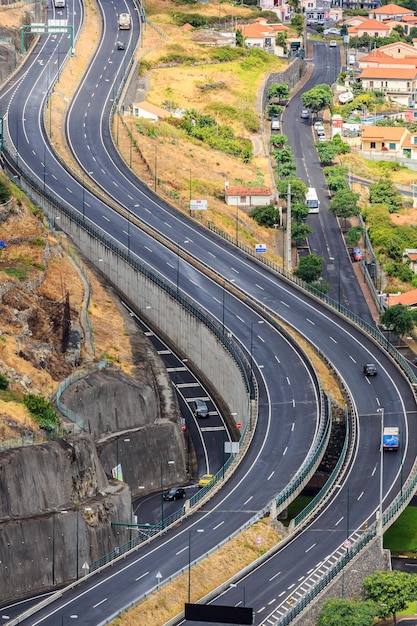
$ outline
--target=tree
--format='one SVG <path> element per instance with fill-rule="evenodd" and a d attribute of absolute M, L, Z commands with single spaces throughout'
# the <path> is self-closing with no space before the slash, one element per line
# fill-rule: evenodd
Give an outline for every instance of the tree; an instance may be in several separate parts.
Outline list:
<path fill-rule="evenodd" d="M 310 233 L 312 232 L 312 228 L 307 224 L 302 221 L 300 222 L 291 222 L 291 237 L 292 241 L 305 240 Z"/>
<path fill-rule="evenodd" d="M 360 209 L 357 204 L 359 198 L 359 194 L 353 192 L 349 189 L 341 189 L 336 192 L 330 202 L 329 210 L 334 213 L 339 217 L 345 219 L 360 214 Z"/>
<path fill-rule="evenodd" d="M 396 623 L 396 613 L 405 609 L 410 602 L 417 599 L 417 582 L 414 576 L 408 573 L 394 570 L 395 571 L 383 571 L 375 572 L 371 575 L 363 580 L 363 588 L 368 598 L 379 604 L 379 618 L 385 618 L 392 614 L 395 625 Z"/>
<path fill-rule="evenodd" d="M 280 134 L 272 134 L 270 138 L 270 144 L 276 148 L 283 148 L 286 143 L 287 143 L 287 139 L 286 135 Z"/>
<path fill-rule="evenodd" d="M 326 142 L 315 142 L 316 149 L 321 163 L 331 163 L 336 155 L 337 153 L 336 148 L 331 140 Z"/>
<path fill-rule="evenodd" d="M 266 108 L 266 114 L 268 118 L 272 119 L 272 117 L 281 115 L 284 109 L 281 105 L 275 104 L 268 104 Z"/>
<path fill-rule="evenodd" d="M 259 206 L 254 208 L 251 212 L 252 217 L 259 225 L 271 228 L 278 224 L 279 224 L 279 213 L 278 208 L 272 205 L 266 206 Z"/>
<path fill-rule="evenodd" d="M 304 27 L 304 19 L 302 14 L 297 12 L 291 20 L 291 27 L 296 31 L 298 36 L 299 36 L 303 33 Z"/>
<path fill-rule="evenodd" d="M 330 106 L 332 102 L 333 98 L 333 94 L 331 88 L 326 84 L 320 84 L 305 92 L 301 95 L 301 99 L 304 107 L 316 113 Z"/>
<path fill-rule="evenodd" d="M 389 212 L 393 213 L 397 212 L 401 209 L 403 204 L 401 195 L 394 186 L 390 179 L 384 178 L 386 179 L 381 179 L 377 182 L 370 185 L 369 192 L 369 200 L 371 204 L 382 204 L 388 207 Z"/>
<path fill-rule="evenodd" d="M 275 41 L 276 45 L 282 47 L 283 49 L 284 54 L 287 54 L 288 52 L 287 37 L 287 33 L 283 32 L 279 33 L 277 33 Z"/>
<path fill-rule="evenodd" d="M 280 84 L 275 84 L 270 87 L 268 93 L 268 99 L 277 98 L 281 101 L 287 100 L 289 95 L 289 87 L 288 83 L 284 83 Z"/>
<path fill-rule="evenodd" d="M 323 607 L 319 614 L 317 622 L 317 626 L 353 626 L 372 626 L 374 623 L 374 619 L 378 612 L 379 608 L 377 604 L 369 600 L 365 602 L 354 602 L 339 598 L 332 598 L 324 602 Z"/>
<path fill-rule="evenodd" d="M 401 337 L 412 332 L 416 321 L 414 313 L 404 305 L 399 304 L 387 308 L 385 312 L 380 317 L 380 322 L 386 326 L 391 328 L 396 336 Z"/>
<path fill-rule="evenodd" d="M 298 267 L 294 271 L 294 275 L 300 278 L 308 283 L 318 280 L 321 275 L 323 259 L 314 254 L 311 254 L 301 258 Z"/>
<path fill-rule="evenodd" d="M 352 247 L 356 245 L 359 241 L 363 233 L 364 229 L 360 226 L 353 226 L 348 232 L 346 236 L 347 238 L 348 244 Z"/>
<path fill-rule="evenodd" d="M 281 196 L 286 197 L 288 192 L 288 184 L 290 184 L 291 203 L 303 203 L 305 199 L 305 195 L 307 190 L 307 186 L 301 179 L 297 178 L 289 178 L 291 179 L 277 181 L 277 187 L 278 191 Z"/>
<path fill-rule="evenodd" d="M 245 39 L 240 29 L 237 29 L 235 35 L 236 33 L 236 46 L 239 47 L 244 48 L 245 46 Z"/>

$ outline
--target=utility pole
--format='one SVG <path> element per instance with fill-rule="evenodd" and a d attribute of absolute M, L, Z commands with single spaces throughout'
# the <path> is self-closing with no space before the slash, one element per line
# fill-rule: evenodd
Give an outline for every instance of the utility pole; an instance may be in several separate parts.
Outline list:
<path fill-rule="evenodd" d="M 291 186 L 292 185 L 288 184 L 287 195 L 287 208 L 286 231 L 286 248 L 287 252 L 286 257 L 286 267 L 287 271 L 291 271 L 292 267 L 291 258 Z"/>

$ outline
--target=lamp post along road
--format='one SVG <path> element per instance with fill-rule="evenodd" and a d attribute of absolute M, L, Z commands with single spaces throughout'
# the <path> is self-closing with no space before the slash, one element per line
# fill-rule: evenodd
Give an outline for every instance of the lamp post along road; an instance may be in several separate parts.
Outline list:
<path fill-rule="evenodd" d="M 379 500 L 379 509 L 377 529 L 377 533 L 382 539 L 383 531 L 382 509 L 383 493 L 383 442 L 384 420 L 384 407 L 377 408 L 377 412 L 381 414 L 381 423 L 380 446 L 380 477 Z"/>
<path fill-rule="evenodd" d="M 203 533 L 205 529 L 198 529 L 194 530 L 190 529 L 189 532 L 188 553 L 188 603 L 190 603 L 191 599 L 191 541 L 192 533 Z"/>
<path fill-rule="evenodd" d="M 163 530 L 164 528 L 164 503 L 163 482 L 163 466 L 166 465 L 174 465 L 176 461 L 170 460 L 166 461 L 161 461 L 160 465 L 161 487 L 161 524 Z"/>

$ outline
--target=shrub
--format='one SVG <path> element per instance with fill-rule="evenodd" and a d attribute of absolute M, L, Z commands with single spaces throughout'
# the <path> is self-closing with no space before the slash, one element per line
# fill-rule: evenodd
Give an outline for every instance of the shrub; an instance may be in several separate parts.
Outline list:
<path fill-rule="evenodd" d="M 47 400 L 42 396 L 33 394 L 25 394 L 23 398 L 23 402 L 32 416 L 38 423 L 42 429 L 49 431 L 55 430 L 60 421 L 53 408 L 52 403 Z"/>
<path fill-rule="evenodd" d="M 8 388 L 9 384 L 9 382 L 6 376 L 5 375 L 0 373 L 0 390 L 5 390 Z"/>
<path fill-rule="evenodd" d="M 252 210 L 251 215 L 253 218 L 259 225 L 271 228 L 276 224 L 279 223 L 279 211 L 275 206 L 269 205 L 267 206 L 260 206 L 256 207 Z"/>

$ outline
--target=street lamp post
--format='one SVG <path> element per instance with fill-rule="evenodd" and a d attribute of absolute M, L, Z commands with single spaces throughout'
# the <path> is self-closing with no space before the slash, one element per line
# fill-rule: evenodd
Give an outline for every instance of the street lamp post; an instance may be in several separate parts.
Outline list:
<path fill-rule="evenodd" d="M 78 615 L 74 614 L 73 615 L 67 616 L 62 616 L 61 621 L 61 626 L 64 626 L 64 622 L 65 620 L 76 619 L 78 618 Z"/>
<path fill-rule="evenodd" d="M 123 479 L 123 474 L 124 473 L 120 472 L 120 479 L 119 478 L 119 469 L 118 471 L 119 465 L 119 438 L 117 438 L 116 441 L 116 464 L 117 480 L 124 480 Z M 126 442 L 130 442 L 130 438 L 124 438 L 123 441 Z"/>
<path fill-rule="evenodd" d="M 82 210 L 83 218 L 85 218 L 85 173 L 83 170 L 82 185 Z M 91 176 L 93 173 L 94 172 L 90 171 L 86 173 Z"/>
<path fill-rule="evenodd" d="M 192 529 L 190 530 L 189 531 L 188 552 L 188 603 L 190 603 L 191 599 L 191 537 L 193 532 L 196 533 L 203 533 L 205 529 L 198 529 L 194 530 Z"/>
<path fill-rule="evenodd" d="M 174 465 L 176 461 L 170 460 L 166 461 L 161 461 L 160 464 L 161 487 L 161 524 L 163 530 L 164 528 L 164 512 L 163 481 L 163 466 L 166 465 Z"/>
<path fill-rule="evenodd" d="M 238 205 L 239 200 L 237 196 L 236 201 L 236 245 L 238 245 L 238 230 L 239 222 L 238 224 L 239 214 L 239 203 Z"/>
<path fill-rule="evenodd" d="M 226 284 L 226 280 L 225 278 L 223 283 L 222 298 L 222 334 L 224 338 L 225 332 L 225 299 L 226 287 L 225 289 Z M 228 282 L 233 283 L 234 283 L 236 279 L 232 279 Z"/>
<path fill-rule="evenodd" d="M 157 147 L 155 144 L 154 149 L 155 152 L 154 157 L 154 190 L 156 194 L 157 186 Z"/>
<path fill-rule="evenodd" d="M 377 412 L 381 414 L 381 424 L 380 447 L 380 477 L 379 500 L 379 516 L 377 527 L 377 533 L 382 539 L 383 531 L 382 509 L 383 493 L 383 442 L 384 420 L 384 407 L 377 408 Z"/>

